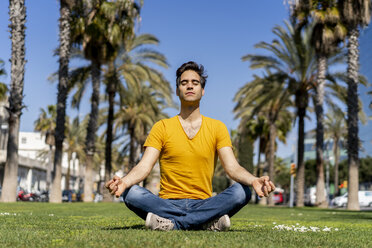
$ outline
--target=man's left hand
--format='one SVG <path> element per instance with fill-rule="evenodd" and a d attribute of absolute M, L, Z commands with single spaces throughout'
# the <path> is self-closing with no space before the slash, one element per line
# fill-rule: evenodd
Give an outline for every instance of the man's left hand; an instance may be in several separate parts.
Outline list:
<path fill-rule="evenodd" d="M 264 197 L 262 196 L 268 197 L 271 192 L 275 190 L 275 185 L 270 180 L 268 176 L 263 176 L 259 178 L 256 178 L 252 183 L 252 185 L 254 189 L 259 197 Z"/>

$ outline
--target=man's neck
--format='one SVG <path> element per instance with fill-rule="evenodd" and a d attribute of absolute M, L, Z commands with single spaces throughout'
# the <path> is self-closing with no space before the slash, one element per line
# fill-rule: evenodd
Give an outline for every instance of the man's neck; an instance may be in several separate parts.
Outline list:
<path fill-rule="evenodd" d="M 182 119 L 188 122 L 192 122 L 200 119 L 201 118 L 200 107 L 199 109 L 199 104 L 195 105 L 190 105 L 186 106 L 182 104 L 181 105 L 181 109 L 179 115 Z"/>

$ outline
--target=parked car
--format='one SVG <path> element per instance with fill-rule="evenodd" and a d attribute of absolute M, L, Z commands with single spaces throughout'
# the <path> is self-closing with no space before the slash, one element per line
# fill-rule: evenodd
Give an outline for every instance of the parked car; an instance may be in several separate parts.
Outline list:
<path fill-rule="evenodd" d="M 274 192 L 273 193 L 273 197 L 272 197 L 275 204 L 282 204 L 284 201 L 283 196 L 284 190 L 280 188 L 276 188 Z"/>
<path fill-rule="evenodd" d="M 359 191 L 358 194 L 359 201 L 359 205 L 362 207 L 372 207 L 372 191 Z M 344 195 L 337 197 L 332 200 L 332 205 L 339 207 L 345 207 L 347 206 L 348 198 L 348 193 L 345 193 Z"/>
<path fill-rule="evenodd" d="M 314 187 L 307 188 L 304 197 L 304 204 L 307 206 L 314 206 L 316 203 L 316 186 L 312 186 Z M 324 194 L 327 199 L 327 193 L 325 188 L 324 190 Z"/>

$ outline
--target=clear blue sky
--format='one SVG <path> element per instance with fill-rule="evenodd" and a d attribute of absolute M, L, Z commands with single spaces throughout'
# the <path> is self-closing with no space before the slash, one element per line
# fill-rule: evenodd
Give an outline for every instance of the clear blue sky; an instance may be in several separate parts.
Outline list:
<path fill-rule="evenodd" d="M 284 19 L 288 18 L 288 10 L 281 0 L 238 0 L 232 1 L 208 0 L 145 0 L 141 15 L 142 20 L 138 28 L 138 33 L 150 33 L 158 37 L 161 43 L 157 49 L 166 55 L 171 67 L 164 72 L 166 77 L 174 86 L 176 69 L 186 61 L 193 60 L 204 65 L 209 75 L 206 88 L 206 93 L 202 101 L 201 110 L 204 115 L 223 121 L 229 129 L 235 129 L 238 123 L 234 118 L 232 111 L 234 104 L 232 100 L 236 92 L 247 82 L 251 79 L 253 71 L 249 69 L 248 64 L 241 61 L 242 55 L 258 52 L 252 47 L 259 41 L 271 41 L 273 37 L 271 30 L 275 25 L 282 24 Z M 58 33 L 59 1 L 43 0 L 34 1 L 29 0 L 25 2 L 27 7 L 26 56 L 27 62 L 26 67 L 24 96 L 24 102 L 27 107 L 24 111 L 21 120 L 21 131 L 32 131 L 34 122 L 40 113 L 39 108 L 56 103 L 57 86 L 48 82 L 47 77 L 58 69 L 57 58 L 52 56 L 54 50 L 58 45 Z M 6 62 L 7 77 L 0 78 L 0 81 L 10 83 L 10 48 L 8 10 L 8 1 L 0 1 L 0 58 Z M 291 146 L 296 138 L 295 130 L 288 138 L 288 147 L 280 145 L 278 155 L 284 157 L 291 153 Z M 83 104 L 81 112 L 86 113 L 91 109 L 87 100 Z M 179 112 L 175 110 L 169 110 L 170 116 Z M 309 123 L 306 129 L 313 128 L 314 124 Z M 69 110 L 69 114 L 74 116 L 77 112 Z"/>

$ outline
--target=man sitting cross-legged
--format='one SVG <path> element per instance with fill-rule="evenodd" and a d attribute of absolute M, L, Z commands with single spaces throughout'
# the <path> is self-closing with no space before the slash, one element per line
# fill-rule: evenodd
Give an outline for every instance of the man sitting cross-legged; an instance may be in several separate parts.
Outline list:
<path fill-rule="evenodd" d="M 184 64 L 177 70 L 176 91 L 181 103 L 181 109 L 179 115 L 157 122 L 152 128 L 144 145 L 146 149 L 140 162 L 123 178 L 116 176 L 105 184 L 112 194 L 118 197 L 122 194 L 125 203 L 130 210 L 146 221 L 146 227 L 155 230 L 171 230 L 175 229 L 188 230 L 205 229 L 223 231 L 228 230 L 230 226 L 230 218 L 249 202 L 251 196 L 250 185 L 260 197 L 266 196 L 276 188 L 267 176 L 258 178 L 254 176 L 238 164 L 234 155 L 231 142 L 227 128 L 222 122 L 201 115 L 199 105 L 204 92 L 206 77 L 203 66 L 199 65 L 194 62 L 189 62 Z M 228 176 L 237 182 L 219 194 L 212 197 L 212 180 L 217 158 L 217 154 Z M 159 158 L 161 175 L 159 197 L 144 188 L 136 185 L 147 177 Z"/>

